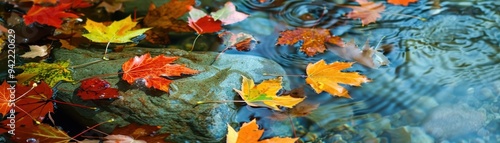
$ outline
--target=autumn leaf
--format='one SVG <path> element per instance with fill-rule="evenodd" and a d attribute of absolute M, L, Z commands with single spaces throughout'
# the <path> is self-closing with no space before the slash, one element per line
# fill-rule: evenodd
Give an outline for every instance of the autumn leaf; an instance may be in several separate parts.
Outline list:
<path fill-rule="evenodd" d="M 49 86 L 54 86 L 57 82 L 62 81 L 73 81 L 72 78 L 71 71 L 68 69 L 69 63 L 68 61 L 57 61 L 59 62 L 51 63 L 47 63 L 43 62 L 37 63 L 35 62 L 29 63 L 19 66 L 15 67 L 18 68 L 23 69 L 23 73 L 17 76 L 23 76 L 23 74 L 36 74 L 36 76 L 32 79 L 38 81 L 43 80 L 49 84 Z"/>
<path fill-rule="evenodd" d="M 183 74 L 195 74 L 199 71 L 185 67 L 184 65 L 175 64 L 171 63 L 179 58 L 177 57 L 169 57 L 162 55 L 152 58 L 148 52 L 147 54 L 137 57 L 132 58 L 126 62 L 122 66 L 123 74 L 122 79 L 127 81 L 128 83 L 132 83 L 139 79 L 142 79 L 146 87 L 150 88 L 151 87 L 167 92 L 169 91 L 169 86 L 172 81 L 164 77 L 176 76 L 180 76 Z"/>
<path fill-rule="evenodd" d="M 118 89 L 114 88 L 111 88 L 111 87 L 110 83 L 105 80 L 98 78 L 90 78 L 81 81 L 81 84 L 77 92 L 77 95 L 81 97 L 84 100 L 106 99 L 114 98 L 118 98 L 119 94 Z"/>
<path fill-rule="evenodd" d="M 227 143 L 293 143 L 299 139 L 297 138 L 291 138 L 287 137 L 283 138 L 279 137 L 274 137 L 272 138 L 259 141 L 264 131 L 264 130 L 259 129 L 255 119 L 254 118 L 251 122 L 243 124 L 238 132 L 236 132 L 234 128 L 232 128 L 229 124 L 227 125 L 228 129 L 227 138 Z"/>
<path fill-rule="evenodd" d="M 4 118 L 11 109 L 12 109 L 11 102 L 11 96 L 10 98 L 11 93 L 15 92 L 15 85 L 14 87 L 10 86 L 10 84 L 5 81 L 0 85 L 0 112 Z"/>
<path fill-rule="evenodd" d="M 36 121 L 37 123 L 41 123 L 45 117 L 48 112 L 53 112 L 54 106 L 51 99 L 53 94 L 52 88 L 46 83 L 43 80 L 34 87 L 32 86 L 26 86 L 19 83 L 16 87 L 16 98 L 20 98 L 15 102 L 15 104 L 19 113 L 15 117 L 24 117 L 29 119 L 22 121 L 15 122 L 19 125 L 30 126 L 34 125 L 32 121 Z M 21 108 L 23 112 L 19 112 L 20 111 Z"/>
<path fill-rule="evenodd" d="M 234 4 L 232 2 L 228 2 L 223 6 L 225 7 L 215 12 L 212 12 L 211 15 L 208 15 L 204 12 L 191 6 L 188 6 L 189 12 L 188 22 L 190 27 L 194 29 L 198 34 L 211 33 L 219 31 L 222 29 L 221 25 L 227 25 L 242 21 L 248 17 L 248 15 L 240 12 L 236 11 Z"/>
<path fill-rule="evenodd" d="M 42 143 L 67 143 L 73 139 L 67 135 L 64 131 L 58 129 L 47 124 L 40 124 L 33 127 L 29 127 L 29 128 L 24 127 L 16 128 L 15 133 L 16 134 L 12 136 L 12 139 L 16 142 L 21 142 L 34 141 Z"/>
<path fill-rule="evenodd" d="M 145 17 L 143 21 L 146 26 L 151 27 L 160 28 L 167 31 L 178 32 L 190 32 L 192 31 L 189 27 L 185 21 L 178 19 L 190 10 L 185 5 L 194 5 L 196 1 L 192 0 L 171 0 L 157 8 L 152 2 L 148 13 Z"/>
<path fill-rule="evenodd" d="M 350 96 L 345 88 L 339 85 L 339 83 L 346 84 L 353 86 L 359 86 L 363 83 L 371 81 L 370 80 L 356 72 L 342 72 L 340 71 L 351 67 L 353 63 L 345 62 L 335 62 L 330 64 L 326 64 L 325 60 L 321 60 L 313 64 L 311 62 L 306 68 L 306 72 L 307 76 L 306 81 L 314 90 L 316 93 L 320 93 L 323 91 L 329 92 L 332 96 L 336 96 L 350 98 Z"/>
<path fill-rule="evenodd" d="M 325 42 L 341 46 L 343 46 L 343 43 L 341 38 L 336 36 L 331 35 L 329 30 L 327 29 L 315 28 L 298 28 L 295 30 L 289 30 L 281 32 L 277 42 L 276 44 L 285 44 L 292 45 L 300 41 L 303 41 L 303 45 L 302 43 L 300 50 L 304 52 L 309 56 L 312 56 L 318 53 L 322 53 L 326 50 L 325 43 Z"/>
<path fill-rule="evenodd" d="M 398 5 L 408 6 L 409 3 L 413 2 L 417 2 L 417 0 L 388 0 L 387 2 L 391 4 Z"/>
<path fill-rule="evenodd" d="M 30 49 L 30 51 L 25 53 L 19 57 L 27 58 L 44 57 L 48 54 L 49 47 L 48 47 L 45 45 L 40 46 L 36 45 L 29 45 Z"/>
<path fill-rule="evenodd" d="M 170 135 L 167 133 L 159 134 L 158 132 L 160 128 L 159 126 L 140 125 L 135 123 L 132 123 L 128 125 L 123 127 L 117 127 L 113 130 L 112 134 L 115 135 L 126 135 L 136 140 L 141 140 L 152 143 L 167 143 L 163 140 Z"/>
<path fill-rule="evenodd" d="M 366 25 L 370 23 L 377 21 L 375 20 L 381 17 L 380 13 L 384 11 L 385 10 L 385 6 L 381 3 L 368 2 L 367 0 L 355 0 L 361 5 L 359 6 L 346 6 L 354 10 L 352 12 L 348 13 L 347 17 L 353 19 L 361 19 L 362 25 Z"/>
<path fill-rule="evenodd" d="M 368 41 L 366 41 L 365 45 L 364 45 L 362 50 L 360 50 L 358 46 L 355 44 L 354 40 L 349 41 L 351 42 L 346 43 L 344 47 L 329 47 L 328 49 L 333 52 L 337 55 L 344 59 L 354 61 L 368 67 L 376 69 L 382 65 L 386 65 L 390 63 L 386 57 L 380 52 L 375 50 L 370 47 Z"/>
<path fill-rule="evenodd" d="M 116 43 L 123 43 L 132 42 L 130 39 L 134 37 L 139 36 L 151 28 L 145 28 L 134 30 L 130 30 L 136 26 L 137 22 L 133 22 L 130 16 L 128 16 L 128 17 L 119 21 L 116 21 L 111 24 L 112 25 L 106 26 L 102 23 L 95 22 L 89 19 L 87 19 L 86 25 L 83 27 L 90 33 L 81 35 L 89 39 L 94 42 L 103 43 L 109 43 L 107 42 Z"/>
<path fill-rule="evenodd" d="M 113 13 L 117 11 L 121 11 L 123 8 L 123 2 L 127 1 L 125 0 L 114 0 L 110 2 L 106 1 L 102 1 L 99 5 L 96 6 L 98 7 L 102 7 L 107 11 L 105 12 L 112 13 Z"/>
<path fill-rule="evenodd" d="M 241 90 L 234 89 L 242 98 L 248 105 L 258 107 L 266 107 L 270 108 L 274 110 L 281 110 L 277 107 L 280 106 L 291 108 L 302 101 L 306 98 L 294 98 L 288 95 L 276 96 L 277 92 L 283 87 L 281 86 L 282 80 L 282 76 L 274 79 L 265 80 L 261 83 L 255 86 L 253 79 L 249 79 L 242 75 L 242 83 Z"/>
<path fill-rule="evenodd" d="M 71 8 L 85 8 L 89 7 L 93 5 L 92 0 L 59 0 L 60 3 L 69 3 L 71 4 Z"/>
<path fill-rule="evenodd" d="M 248 17 L 248 15 L 247 14 L 236 11 L 236 9 L 233 3 L 231 2 L 226 2 L 223 8 L 215 12 L 213 12 L 210 14 L 214 19 L 215 20 L 221 20 L 223 25 L 227 25 L 235 23 L 242 21 Z"/>
<path fill-rule="evenodd" d="M 129 136 L 123 135 L 109 135 L 104 138 L 106 139 L 105 143 L 147 143 L 146 141 L 142 140 L 136 140 L 133 138 Z"/>
<path fill-rule="evenodd" d="M 305 102 L 305 101 L 299 103 L 292 108 L 289 108 L 285 110 L 281 111 L 276 111 L 271 114 L 268 118 L 275 120 L 283 120 L 288 119 L 291 117 L 304 117 L 310 114 L 319 107 L 319 103 L 315 103 Z M 303 86 L 290 90 L 289 91 L 285 91 L 281 94 L 289 95 L 295 98 L 301 98 L 305 97 L 305 92 Z"/>
<path fill-rule="evenodd" d="M 36 4 L 56 4 L 57 2 L 57 0 L 34 0 L 32 1 Z"/>
<path fill-rule="evenodd" d="M 62 3 L 55 6 L 49 7 L 45 7 L 38 5 L 33 5 L 27 13 L 27 14 L 23 16 L 25 24 L 28 25 L 32 24 L 32 23 L 36 22 L 40 24 L 44 24 L 58 28 L 60 28 L 61 24 L 63 23 L 62 19 L 67 18 L 78 18 L 79 16 L 72 13 L 67 13 L 66 10 L 70 8 L 72 4 L 68 3 Z"/>
<path fill-rule="evenodd" d="M 230 32 L 226 31 L 219 34 L 217 35 L 222 38 L 224 42 L 222 43 L 228 47 L 235 47 L 238 51 L 249 50 L 252 48 L 252 41 L 257 41 L 252 35 L 244 33 L 237 33 L 237 34 Z"/>

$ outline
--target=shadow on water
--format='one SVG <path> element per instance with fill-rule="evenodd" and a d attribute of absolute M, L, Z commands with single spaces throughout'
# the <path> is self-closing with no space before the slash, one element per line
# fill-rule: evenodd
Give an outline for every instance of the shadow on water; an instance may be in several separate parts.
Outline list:
<path fill-rule="evenodd" d="M 239 10 L 252 15 L 249 19 L 229 27 L 234 31 L 243 31 L 254 35 L 260 42 L 255 49 L 247 53 L 232 51 L 226 53 L 251 54 L 274 60 L 283 66 L 290 75 L 305 75 L 305 67 L 309 63 L 324 59 L 329 62 L 343 60 L 329 52 L 309 57 L 297 50 L 300 45 L 284 46 L 275 45 L 279 32 L 296 27 L 330 28 L 334 35 L 339 35 L 345 39 L 355 39 L 359 44 L 367 39 L 374 45 L 385 36 L 382 44 L 392 44 L 394 49 L 386 55 L 392 63 L 388 66 L 372 70 L 356 64 L 351 70 L 367 75 L 373 81 L 360 87 L 348 87 L 352 99 L 344 99 L 336 98 L 324 93 L 317 95 L 306 85 L 304 79 L 299 77 L 289 77 L 291 88 L 306 86 L 307 101 L 322 104 L 311 115 L 294 119 L 296 134 L 305 142 L 370 141 L 403 142 L 449 141 L 453 142 L 478 140 L 487 141 L 497 141 L 500 134 L 498 129 L 485 129 L 484 125 L 499 120 L 498 109 L 498 96 L 500 92 L 500 63 L 499 48 L 500 34 L 500 1 L 492 0 L 480 0 L 468 1 L 454 0 L 437 2 L 430 0 L 422 0 L 407 7 L 386 4 L 386 9 L 382 17 L 374 24 L 362 27 L 359 22 L 340 18 L 347 10 L 340 6 L 345 1 L 294 1 L 272 0 L 262 3 L 257 0 L 246 0 L 235 3 Z M 267 130 L 263 138 L 280 135 L 292 136 L 290 121 L 277 121 L 266 118 L 272 111 L 260 108 L 243 107 L 238 114 L 237 122 L 246 122 L 253 118 L 261 118 L 259 123 Z M 466 119 L 471 121 L 457 121 L 449 119 L 463 116 L 476 116 Z M 398 14 L 412 15 L 425 18 L 425 21 Z M 459 112 L 453 112 L 446 108 L 460 108 Z M 445 125 L 431 127 L 429 126 L 440 122 Z M 441 119 L 439 115 L 447 115 Z M 460 128 L 462 124 L 469 126 Z M 453 133 L 455 129 L 462 130 Z M 446 131 L 452 133 L 440 133 Z"/>

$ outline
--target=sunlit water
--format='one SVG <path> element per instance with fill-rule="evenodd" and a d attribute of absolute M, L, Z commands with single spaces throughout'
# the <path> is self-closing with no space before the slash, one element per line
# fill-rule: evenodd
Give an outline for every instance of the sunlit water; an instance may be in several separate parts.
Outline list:
<path fill-rule="evenodd" d="M 278 62 L 292 75 L 305 74 L 305 67 L 309 63 L 324 59 L 330 62 L 343 60 L 329 52 L 312 57 L 308 57 L 296 49 L 301 45 L 285 46 L 275 46 L 280 31 L 300 27 L 329 28 L 336 35 L 342 36 L 344 40 L 355 39 L 359 45 L 368 39 L 373 46 L 384 37 L 381 44 L 392 44 L 394 48 L 386 54 L 392 64 L 372 70 L 356 64 L 351 70 L 361 72 L 373 80 L 360 87 L 348 88 L 352 99 L 335 98 L 325 93 L 317 95 L 306 85 L 303 78 L 290 76 L 291 88 L 304 86 L 307 94 L 307 102 L 320 103 L 320 107 L 309 116 L 293 118 L 295 133 L 305 142 L 420 142 L 432 141 L 437 142 L 500 142 L 500 130 L 489 127 L 500 123 L 498 96 L 500 92 L 500 57 L 498 53 L 500 49 L 500 1 L 494 0 L 458 1 L 442 0 L 439 5 L 432 1 L 422 0 L 407 7 L 387 5 L 383 17 L 376 22 L 363 27 L 359 22 L 340 18 L 348 9 L 341 7 L 343 1 L 307 1 L 277 0 L 261 3 L 256 0 L 246 0 L 235 3 L 239 10 L 252 15 L 248 20 L 228 27 L 229 29 L 253 34 L 260 42 L 253 51 L 245 52 L 228 51 L 228 53 L 258 55 Z M 278 135 L 289 136 L 293 135 L 290 120 L 276 121 L 268 118 L 272 113 L 269 109 L 244 107 L 238 113 L 237 122 L 246 122 L 253 118 L 259 118 L 262 126 L 267 129 L 264 138 Z M 415 133 L 426 134 L 433 140 L 425 140 Z M 405 16 L 400 14 L 416 16 L 427 20 Z M 412 134 L 410 141 L 403 136 Z M 409 133 L 401 133 L 403 128 Z"/>

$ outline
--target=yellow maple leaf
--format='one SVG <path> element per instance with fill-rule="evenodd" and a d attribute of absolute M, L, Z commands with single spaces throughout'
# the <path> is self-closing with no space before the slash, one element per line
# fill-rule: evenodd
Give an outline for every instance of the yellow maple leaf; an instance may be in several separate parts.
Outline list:
<path fill-rule="evenodd" d="M 145 28 L 134 30 L 130 30 L 136 26 L 137 22 L 133 22 L 130 16 L 128 16 L 128 17 L 119 21 L 116 21 L 111 24 L 112 25 L 106 26 L 102 23 L 96 22 L 89 19 L 87 19 L 86 25 L 83 27 L 90 33 L 81 35 L 89 39 L 94 42 L 103 43 L 109 43 L 107 42 L 116 43 L 123 43 L 132 42 L 130 39 L 134 37 L 138 36 L 142 34 L 152 28 Z"/>
<path fill-rule="evenodd" d="M 321 93 L 322 91 L 326 91 L 332 95 L 337 96 L 350 98 L 350 96 L 345 88 L 339 85 L 338 83 L 347 84 L 353 86 L 359 86 L 365 82 L 369 82 L 370 80 L 356 72 L 342 72 L 340 71 L 351 67 L 353 63 L 351 62 L 335 62 L 330 64 L 326 64 L 326 63 L 323 59 L 313 64 L 309 63 L 306 69 L 307 78 L 306 79 L 306 83 L 310 84 L 313 89 L 314 89 L 316 93 Z"/>
<path fill-rule="evenodd" d="M 276 94 L 282 87 L 281 85 L 282 81 L 282 77 L 275 78 L 273 79 L 265 80 L 261 83 L 255 87 L 254 81 L 243 76 L 241 91 L 234 89 L 243 99 L 247 104 L 251 106 L 255 106 L 260 107 L 258 106 L 268 107 L 275 110 L 281 110 L 276 106 L 282 106 L 290 108 L 304 100 L 306 98 L 294 98 L 288 95 L 282 96 L 277 96 Z"/>
<path fill-rule="evenodd" d="M 264 131 L 265 130 L 259 130 L 258 126 L 255 119 L 254 118 L 251 122 L 243 124 L 240 129 L 237 133 L 234 128 L 233 128 L 229 125 L 227 125 L 228 129 L 227 139 L 226 143 L 293 143 L 299 139 L 297 138 L 290 138 L 288 137 L 284 138 L 278 137 L 274 137 L 270 139 L 267 139 L 259 141 Z"/>

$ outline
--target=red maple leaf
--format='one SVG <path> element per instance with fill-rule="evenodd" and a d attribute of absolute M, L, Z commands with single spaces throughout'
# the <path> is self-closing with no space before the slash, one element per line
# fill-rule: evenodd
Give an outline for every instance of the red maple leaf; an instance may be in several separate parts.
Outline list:
<path fill-rule="evenodd" d="M 32 120 L 25 120 L 16 122 L 16 124 L 29 126 L 33 125 L 33 120 L 35 120 L 37 122 L 42 122 L 46 114 L 53 111 L 53 104 L 51 99 L 53 94 L 51 87 L 43 81 L 36 85 L 32 90 L 32 86 L 27 86 L 19 84 L 16 87 L 16 100 L 15 104 L 16 108 L 16 112 L 20 112 L 16 116 L 16 118 L 28 117 L 28 119 L 31 118 Z"/>
<path fill-rule="evenodd" d="M 341 38 L 337 36 L 333 36 L 331 35 L 329 30 L 327 29 L 315 28 L 298 28 L 295 30 L 289 30 L 281 32 L 277 42 L 276 44 L 285 44 L 292 45 L 300 41 L 303 41 L 303 45 L 302 43 L 300 50 L 307 54 L 308 56 L 312 56 L 318 53 L 322 53 L 326 50 L 325 43 L 326 42 L 340 46 L 344 46 Z"/>
<path fill-rule="evenodd" d="M 10 84 L 8 84 L 5 80 L 0 86 L 0 112 L 4 117 L 7 114 L 12 107 L 13 106 L 8 106 L 11 104 L 9 104 L 11 99 L 10 94 L 11 96 Z M 15 92 L 15 88 L 11 90 Z"/>
<path fill-rule="evenodd" d="M 79 16 L 72 13 L 70 13 L 64 12 L 68 9 L 71 8 L 72 4 L 70 3 L 61 3 L 58 5 L 50 7 L 46 7 L 38 5 L 33 5 L 30 9 L 27 14 L 23 16 L 26 25 L 29 25 L 35 22 L 39 23 L 40 24 L 44 24 L 58 28 L 60 28 L 62 23 L 63 23 L 62 19 L 65 18 L 78 18 Z"/>
<path fill-rule="evenodd" d="M 222 21 L 218 20 L 214 20 L 210 15 L 207 15 L 195 21 L 190 18 L 188 18 L 189 26 L 195 30 L 198 34 L 211 33 L 219 31 L 222 29 Z"/>
<path fill-rule="evenodd" d="M 353 19 L 357 19 L 357 18 L 361 19 L 362 25 L 366 25 L 370 23 L 377 21 L 375 20 L 381 17 L 380 13 L 384 11 L 385 10 L 385 6 L 381 3 L 368 2 L 367 0 L 355 0 L 361 5 L 359 6 L 346 6 L 354 10 L 352 12 L 348 13 L 347 17 Z"/>
<path fill-rule="evenodd" d="M 132 83 L 139 79 L 143 79 L 143 81 L 146 87 L 151 87 L 167 92 L 169 91 L 169 84 L 173 81 L 164 77 L 175 76 L 180 76 L 183 74 L 195 74 L 199 71 L 185 67 L 184 65 L 175 64 L 171 63 L 179 58 L 177 57 L 169 57 L 162 55 L 152 58 L 148 52 L 147 54 L 137 57 L 132 58 L 126 62 L 122 65 L 123 75 L 122 79 L 127 81 L 128 83 Z"/>
<path fill-rule="evenodd" d="M 388 3 L 396 5 L 399 5 L 408 6 L 408 4 L 412 2 L 416 2 L 418 0 L 388 0 Z"/>
<path fill-rule="evenodd" d="M 63 3 L 69 3 L 71 4 L 71 8 L 85 8 L 89 7 L 93 5 L 91 2 L 84 0 L 61 0 L 58 2 Z"/>
<path fill-rule="evenodd" d="M 106 99 L 111 98 L 117 98 L 119 95 L 118 89 L 114 88 L 111 88 L 111 87 L 110 83 L 105 80 L 98 78 L 90 78 L 81 81 L 81 84 L 77 92 L 77 95 L 81 97 L 84 100 Z"/>

